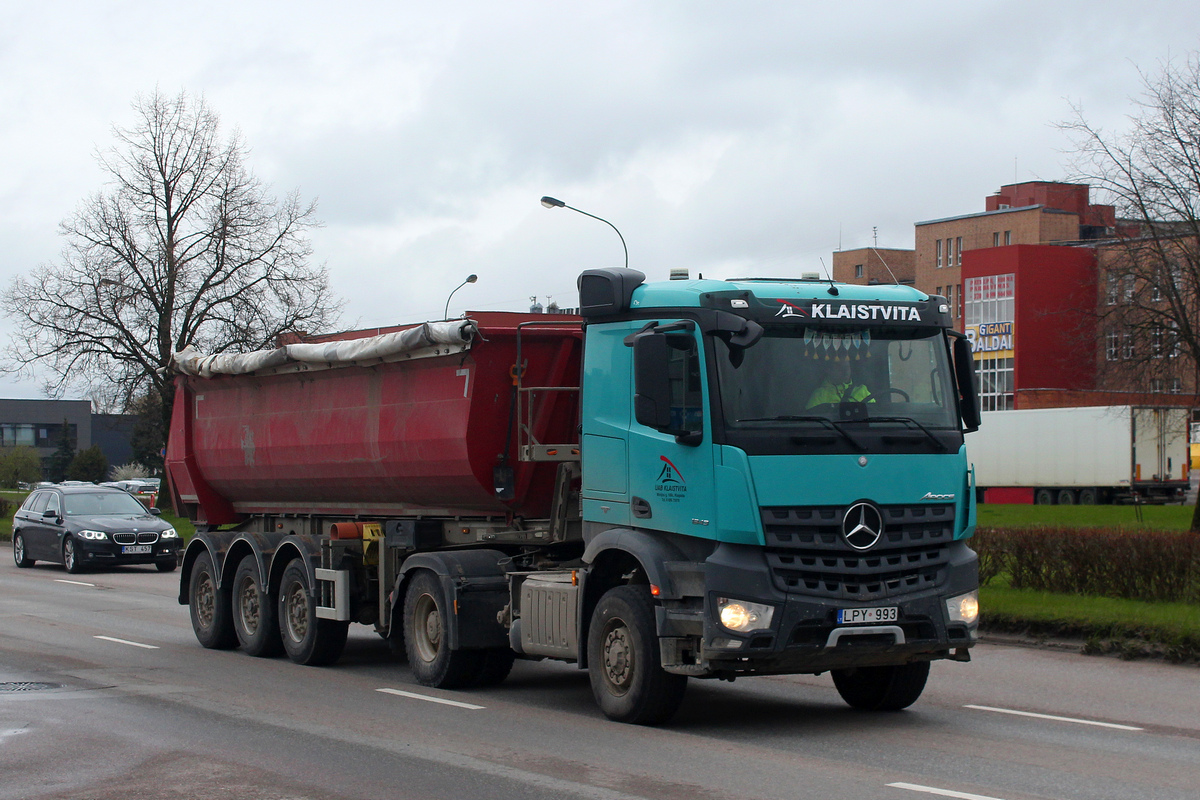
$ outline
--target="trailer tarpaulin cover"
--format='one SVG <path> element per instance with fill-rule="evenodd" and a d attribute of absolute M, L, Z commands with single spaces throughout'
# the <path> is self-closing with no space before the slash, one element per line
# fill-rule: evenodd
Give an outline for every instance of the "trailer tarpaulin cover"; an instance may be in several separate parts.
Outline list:
<path fill-rule="evenodd" d="M 296 362 L 319 364 L 349 363 L 376 360 L 443 345 L 460 347 L 470 344 L 477 331 L 475 323 L 469 319 L 444 322 L 430 322 L 400 331 L 364 338 L 305 344 L 291 344 L 279 348 L 242 354 L 225 353 L 205 355 L 191 345 L 174 354 L 174 363 L 177 370 L 186 374 L 207 378 L 216 375 L 247 374 Z"/>

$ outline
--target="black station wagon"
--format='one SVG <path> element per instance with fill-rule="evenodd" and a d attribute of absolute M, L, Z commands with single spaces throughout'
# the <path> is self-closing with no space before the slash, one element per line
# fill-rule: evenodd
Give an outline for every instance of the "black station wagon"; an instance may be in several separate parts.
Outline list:
<path fill-rule="evenodd" d="M 133 496 L 123 490 L 87 485 L 41 487 L 31 493 L 13 517 L 14 560 L 19 567 L 30 567 L 37 561 L 49 561 L 63 564 L 68 572 L 76 573 L 90 567 L 119 564 L 155 564 L 160 571 L 170 571 L 176 568 L 181 541 L 176 531 L 165 521 L 158 517 L 158 509 L 148 509 Z"/>

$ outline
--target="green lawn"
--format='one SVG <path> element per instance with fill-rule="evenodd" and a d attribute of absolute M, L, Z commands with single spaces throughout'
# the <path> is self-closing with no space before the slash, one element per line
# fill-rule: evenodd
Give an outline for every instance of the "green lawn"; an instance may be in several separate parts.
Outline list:
<path fill-rule="evenodd" d="M 1161 530 L 1188 530 L 1194 510 L 1192 506 L 1166 505 L 1145 505 L 1137 507 L 1130 505 L 1059 506 L 1055 505 L 985 504 L 978 507 L 978 525 L 984 527 L 1024 528 L 1040 525 L 1070 527 L 1134 528 Z"/>

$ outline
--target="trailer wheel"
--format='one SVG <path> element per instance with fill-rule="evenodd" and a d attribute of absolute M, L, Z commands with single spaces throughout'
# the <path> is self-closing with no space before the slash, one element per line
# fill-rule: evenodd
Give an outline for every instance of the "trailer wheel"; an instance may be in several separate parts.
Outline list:
<path fill-rule="evenodd" d="M 835 687 L 845 702 L 855 709 L 871 711 L 896 711 L 908 707 L 918 699 L 926 684 L 930 668 L 929 662 L 916 662 L 899 666 L 863 667 L 831 671 Z"/>
<path fill-rule="evenodd" d="M 1098 497 L 1096 490 L 1091 488 L 1080 489 L 1078 501 L 1080 505 L 1096 505 Z"/>
<path fill-rule="evenodd" d="M 275 616 L 275 604 L 260 582 L 257 557 L 249 553 L 240 562 L 234 577 L 232 593 L 232 618 L 237 637 L 243 651 L 252 656 L 261 657 L 274 657 L 284 652 L 279 628 Z"/>
<path fill-rule="evenodd" d="M 324 666 L 336 662 L 345 646 L 349 623 L 317 618 L 315 598 L 310 590 L 307 573 L 299 560 L 292 560 L 286 567 L 283 573 L 278 600 L 278 625 L 284 650 L 294 663 L 310 666 Z"/>
<path fill-rule="evenodd" d="M 1076 499 L 1074 491 L 1070 489 L 1061 489 L 1057 494 L 1057 504 L 1062 505 L 1074 505 Z"/>
<path fill-rule="evenodd" d="M 198 555 L 192 566 L 189 584 L 189 609 L 192 626 L 197 639 L 203 647 L 213 649 L 230 649 L 237 646 L 238 642 L 233 626 L 228 593 L 218 587 L 211 555 L 206 551 Z"/>
<path fill-rule="evenodd" d="M 409 663 L 416 679 L 422 685 L 444 689 L 457 688 L 470 685 L 478 679 L 484 664 L 485 650 L 451 650 L 445 636 L 445 621 L 450 607 L 438 577 L 428 570 L 420 570 L 411 578 L 406 591 L 404 611 L 404 631 Z"/>
<path fill-rule="evenodd" d="M 1054 493 L 1049 489 L 1038 489 L 1035 494 L 1034 499 L 1035 504 L 1040 505 L 1049 505 L 1054 503 Z"/>
<path fill-rule="evenodd" d="M 589 677 L 596 702 L 607 717 L 617 721 L 648 725 L 664 723 L 672 717 L 681 705 L 687 684 L 687 677 L 668 673 L 662 669 L 653 603 L 646 586 L 625 585 L 612 588 L 601 598 L 592 615 L 588 636 Z"/>

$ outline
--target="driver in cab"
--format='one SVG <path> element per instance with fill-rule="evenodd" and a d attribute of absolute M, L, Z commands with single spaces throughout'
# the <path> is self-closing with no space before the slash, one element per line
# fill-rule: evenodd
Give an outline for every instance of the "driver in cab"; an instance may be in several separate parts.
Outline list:
<path fill-rule="evenodd" d="M 857 402 L 874 403 L 875 400 L 867 386 L 854 380 L 849 359 L 839 359 L 826 362 L 824 381 L 812 392 L 806 405 L 806 409 L 825 404 L 838 404 L 842 402 Z"/>

